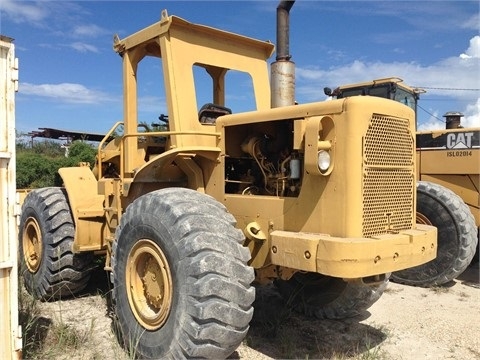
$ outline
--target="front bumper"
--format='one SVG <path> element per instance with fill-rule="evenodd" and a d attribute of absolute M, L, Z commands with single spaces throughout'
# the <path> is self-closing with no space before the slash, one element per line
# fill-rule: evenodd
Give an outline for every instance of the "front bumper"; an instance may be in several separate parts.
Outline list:
<path fill-rule="evenodd" d="M 390 234 L 367 238 L 341 238 L 333 237 L 323 234 L 299 233 L 284 231 L 274 231 L 270 233 L 271 239 L 271 259 L 273 264 L 290 268 L 342 278 L 357 278 L 392 272 L 420 265 L 435 259 L 437 251 L 437 229 L 432 226 L 417 224 L 415 229 L 403 231 L 397 234 Z"/>

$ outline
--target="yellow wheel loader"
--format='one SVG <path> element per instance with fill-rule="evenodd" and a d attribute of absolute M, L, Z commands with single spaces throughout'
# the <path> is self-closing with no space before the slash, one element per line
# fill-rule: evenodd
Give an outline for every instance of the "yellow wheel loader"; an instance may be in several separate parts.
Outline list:
<path fill-rule="evenodd" d="M 468 267 L 478 250 L 478 229 L 480 222 L 480 128 L 464 128 L 460 125 L 462 113 L 449 112 L 444 115 L 446 126 L 443 130 L 416 132 L 417 160 L 417 223 L 433 225 L 438 228 L 438 251 L 436 259 L 419 266 L 392 273 L 392 280 L 410 285 L 426 287 L 442 285 L 456 278 Z M 339 99 L 357 95 L 380 97 L 395 100 L 409 106 L 417 112 L 418 97 L 426 90 L 407 86 L 400 78 L 392 77 L 354 84 L 344 85 L 332 91 L 329 87 L 324 89 L 325 94 Z"/>
<path fill-rule="evenodd" d="M 23 276 L 28 290 L 42 300 L 55 299 L 80 292 L 87 282 L 92 254 L 104 253 L 113 288 L 113 309 L 124 347 L 142 358 L 227 358 L 245 338 L 253 312 L 255 287 L 274 282 L 294 308 L 316 318 L 339 318 L 355 316 L 373 304 L 385 289 L 390 273 L 426 263 L 435 258 L 437 250 L 436 227 L 415 223 L 415 112 L 409 107 L 388 99 L 359 97 L 296 105 L 294 95 L 294 68 L 288 49 L 289 12 L 293 2 L 280 2 L 277 9 L 278 34 L 276 59 L 269 74 L 268 60 L 274 51 L 274 44 L 189 22 L 163 11 L 160 21 L 123 39 L 115 38 L 113 47 L 123 60 L 124 120 L 114 125 L 99 146 L 95 170 L 85 166 L 59 169 L 65 187 L 33 190 L 24 200 L 19 233 Z M 165 110 L 151 132 L 140 119 L 139 98 L 143 68 L 152 62 L 165 91 Z M 235 94 L 240 87 L 244 93 L 240 100 Z M 240 102 L 250 98 L 250 108 Z"/>

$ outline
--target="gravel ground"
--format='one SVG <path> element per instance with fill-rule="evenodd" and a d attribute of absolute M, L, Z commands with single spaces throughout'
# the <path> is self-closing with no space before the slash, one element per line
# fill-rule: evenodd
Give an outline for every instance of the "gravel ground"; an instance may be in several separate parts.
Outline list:
<path fill-rule="evenodd" d="M 356 318 L 339 321 L 310 319 L 292 312 L 286 308 L 280 297 L 271 286 L 258 289 L 254 315 L 249 333 L 243 344 L 231 355 L 231 359 L 261 360 L 266 359 L 393 359 L 397 360 L 424 359 L 480 359 L 480 287 L 478 262 L 457 279 L 444 287 L 425 289 L 390 283 L 382 297 L 368 311 Z M 55 323 L 62 323 L 74 328 L 85 337 L 85 341 L 67 352 L 61 350 L 50 340 L 51 336 L 45 335 L 44 350 L 35 358 L 76 360 L 83 359 L 129 359 L 118 345 L 112 331 L 112 322 L 107 309 L 106 296 L 97 295 L 100 282 L 92 282 L 90 294 L 71 300 L 40 304 L 44 330 L 48 332 Z"/>

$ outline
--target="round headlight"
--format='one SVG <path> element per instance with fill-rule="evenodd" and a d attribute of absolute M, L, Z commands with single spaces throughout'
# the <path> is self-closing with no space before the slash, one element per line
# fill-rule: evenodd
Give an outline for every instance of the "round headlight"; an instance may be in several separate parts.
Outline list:
<path fill-rule="evenodd" d="M 328 152 L 324 150 L 320 150 L 318 153 L 318 168 L 319 168 L 321 172 L 325 172 L 329 169 L 331 162 L 331 158 L 329 152 Z"/>

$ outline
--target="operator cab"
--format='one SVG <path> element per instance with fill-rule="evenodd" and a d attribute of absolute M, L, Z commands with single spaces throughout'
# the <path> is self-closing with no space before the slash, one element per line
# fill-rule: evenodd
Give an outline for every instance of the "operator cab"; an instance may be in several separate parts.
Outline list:
<path fill-rule="evenodd" d="M 394 100 L 408 106 L 417 112 L 417 105 L 419 98 L 419 94 L 425 92 L 425 89 L 411 88 L 404 84 L 402 79 L 395 77 L 390 78 L 378 79 L 370 82 L 360 83 L 341 86 L 332 91 L 329 87 L 325 87 L 324 90 L 325 95 L 339 99 L 354 96 L 374 96 Z"/>

